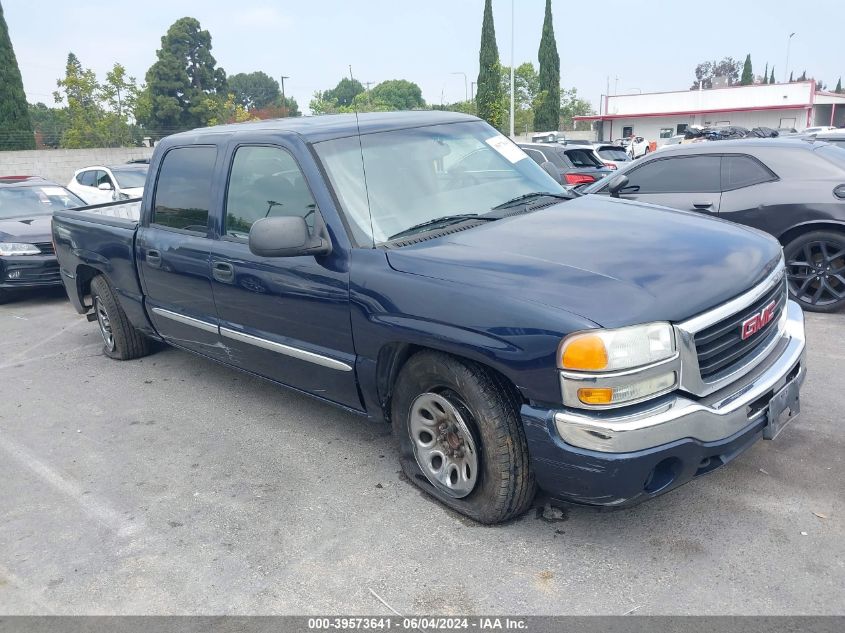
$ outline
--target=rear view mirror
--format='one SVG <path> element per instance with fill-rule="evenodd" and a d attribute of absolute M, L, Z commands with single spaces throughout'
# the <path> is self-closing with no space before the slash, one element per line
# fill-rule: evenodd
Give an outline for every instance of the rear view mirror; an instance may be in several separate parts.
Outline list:
<path fill-rule="evenodd" d="M 113 188 L 110 182 L 103 182 L 98 185 L 98 189 L 102 191 L 111 191 Z"/>
<path fill-rule="evenodd" d="M 540 165 L 542 169 L 548 173 L 557 183 L 562 184 L 562 178 L 559 170 L 554 164 L 549 161 L 545 161 Z"/>
<path fill-rule="evenodd" d="M 628 186 L 629 180 L 626 175 L 622 174 L 613 177 L 610 182 L 608 186 L 608 190 L 611 197 L 618 198 L 621 190 Z"/>
<path fill-rule="evenodd" d="M 253 223 L 249 233 L 248 243 L 251 252 L 256 255 L 267 257 L 288 257 L 306 255 L 324 255 L 331 252 L 331 246 L 329 241 L 318 236 L 312 236 L 303 217 L 297 216 L 280 216 L 282 217 L 262 218 Z"/>

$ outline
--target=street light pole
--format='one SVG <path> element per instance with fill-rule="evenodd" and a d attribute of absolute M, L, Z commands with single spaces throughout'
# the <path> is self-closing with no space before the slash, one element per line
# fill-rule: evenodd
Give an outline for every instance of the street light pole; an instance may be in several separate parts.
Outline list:
<path fill-rule="evenodd" d="M 787 47 L 786 62 L 784 72 L 784 83 L 788 82 L 789 70 L 789 62 L 790 52 L 791 38 L 797 33 L 793 32 L 788 36 Z"/>
<path fill-rule="evenodd" d="M 468 94 L 467 85 L 468 79 L 466 73 L 461 71 L 456 71 L 449 74 L 456 75 L 463 75 L 464 79 L 465 89 L 465 101 L 469 100 L 468 99 Z"/>
<path fill-rule="evenodd" d="M 286 117 L 288 112 L 287 104 L 285 94 L 285 89 L 284 85 L 285 79 L 289 79 L 291 77 L 282 75 L 281 78 L 281 92 L 282 96 L 283 116 Z"/>
<path fill-rule="evenodd" d="M 514 30 L 515 32 L 514 22 L 515 8 L 514 10 L 515 0 L 512 0 L 511 43 L 511 54 L 510 77 L 510 135 L 511 139 L 515 136 L 515 132 L 514 128 L 515 124 L 515 84 L 514 65 L 515 61 L 514 54 Z"/>

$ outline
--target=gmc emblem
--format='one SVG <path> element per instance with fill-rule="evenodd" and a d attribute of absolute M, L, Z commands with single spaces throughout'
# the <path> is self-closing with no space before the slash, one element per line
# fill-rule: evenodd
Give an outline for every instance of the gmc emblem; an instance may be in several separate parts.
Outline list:
<path fill-rule="evenodd" d="M 745 340 L 760 331 L 773 319 L 777 305 L 776 301 L 772 301 L 759 312 L 742 322 L 741 327 L 741 339 Z"/>

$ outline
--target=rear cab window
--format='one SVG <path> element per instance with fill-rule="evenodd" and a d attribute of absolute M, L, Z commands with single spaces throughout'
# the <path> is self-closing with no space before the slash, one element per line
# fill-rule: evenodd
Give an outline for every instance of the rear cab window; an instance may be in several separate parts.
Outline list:
<path fill-rule="evenodd" d="M 151 224 L 160 227 L 203 234 L 207 233 L 212 186 L 217 150 L 215 146 L 191 146 L 174 148 L 167 152 L 160 166 L 155 191 Z"/>

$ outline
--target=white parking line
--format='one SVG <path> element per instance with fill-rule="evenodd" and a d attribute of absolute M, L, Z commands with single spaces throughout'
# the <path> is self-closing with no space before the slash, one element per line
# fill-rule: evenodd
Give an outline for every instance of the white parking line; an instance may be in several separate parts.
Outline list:
<path fill-rule="evenodd" d="M 85 494 L 82 488 L 75 480 L 62 474 L 57 470 L 35 457 L 28 449 L 7 437 L 0 435 L 0 449 L 13 459 L 36 475 L 56 491 L 68 497 L 78 505 L 83 512 L 109 530 L 121 537 L 129 537 L 141 529 L 142 525 L 125 520 L 121 513 L 103 502 L 99 501 L 90 493 Z"/>
<path fill-rule="evenodd" d="M 74 352 L 90 349 L 99 349 L 103 345 L 100 343 L 91 343 L 85 345 L 37 357 L 17 360 L 0 365 L 0 370 L 19 367 L 27 364 L 51 359 L 70 354 Z"/>
<path fill-rule="evenodd" d="M 27 348 L 16 353 L 9 357 L 12 360 L 19 359 L 24 357 L 34 350 L 35 350 L 63 335 L 71 329 L 76 327 L 79 325 L 88 322 L 83 320 L 78 320 L 45 338 L 43 338 L 36 343 Z"/>

